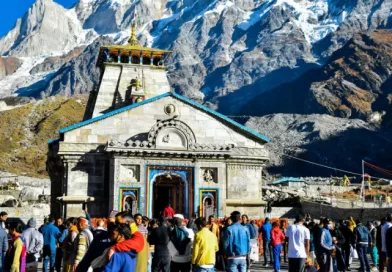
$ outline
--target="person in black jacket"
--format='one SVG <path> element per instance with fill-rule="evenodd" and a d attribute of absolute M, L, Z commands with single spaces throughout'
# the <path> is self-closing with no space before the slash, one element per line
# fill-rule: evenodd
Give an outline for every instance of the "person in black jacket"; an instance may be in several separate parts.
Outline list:
<path fill-rule="evenodd" d="M 348 227 L 346 222 L 344 220 L 343 222 L 340 229 L 345 239 L 345 241 L 343 245 L 342 246 L 342 252 L 345 260 L 346 270 L 347 271 L 351 271 L 349 267 L 350 267 L 350 262 L 351 248 L 354 244 L 354 240 L 355 240 L 354 234 Z"/>
<path fill-rule="evenodd" d="M 332 236 L 334 239 L 334 245 L 336 250 L 335 253 L 335 257 L 333 258 L 334 266 L 336 266 L 338 271 L 345 271 L 346 269 L 345 258 L 344 253 L 342 249 L 345 244 L 345 238 L 342 231 L 341 230 L 341 226 L 339 222 L 336 222 L 333 229 L 330 231 Z"/>
<path fill-rule="evenodd" d="M 170 242 L 169 236 L 169 232 L 167 226 L 168 222 L 166 218 L 162 217 L 159 221 L 160 221 L 160 226 L 152 230 L 148 238 L 149 245 L 155 245 L 154 255 L 152 261 L 152 272 L 169 272 L 170 270 L 171 256 L 168 248 L 169 240 Z"/>
<path fill-rule="evenodd" d="M 376 245 L 378 252 L 378 261 L 379 259 L 378 266 L 379 271 L 383 271 L 384 269 L 383 258 L 382 253 L 383 255 L 382 248 L 382 230 L 381 232 L 382 227 L 386 222 L 386 217 L 382 217 L 384 218 L 381 218 L 380 223 L 376 228 L 377 229 L 376 240 Z"/>
<path fill-rule="evenodd" d="M 392 227 L 388 229 L 386 233 L 386 243 L 387 255 L 389 262 L 387 264 L 388 266 L 387 271 L 392 271 Z"/>
<path fill-rule="evenodd" d="M 93 260 L 97 258 L 102 255 L 105 250 L 115 244 L 110 240 L 109 235 L 110 231 L 115 227 L 115 224 L 109 222 L 107 228 L 108 226 L 108 230 L 104 231 L 101 232 L 96 235 L 90 245 L 85 255 L 78 265 L 76 271 L 77 272 L 83 271 L 87 271 L 89 268 Z M 96 269 L 93 271 L 99 271 L 102 269 Z"/>
<path fill-rule="evenodd" d="M 316 257 L 317 255 L 317 249 L 318 249 L 320 245 L 321 233 L 324 226 L 323 222 L 325 218 L 321 217 L 323 218 L 320 218 L 320 223 L 315 225 L 313 229 L 313 241 L 316 253 Z"/>

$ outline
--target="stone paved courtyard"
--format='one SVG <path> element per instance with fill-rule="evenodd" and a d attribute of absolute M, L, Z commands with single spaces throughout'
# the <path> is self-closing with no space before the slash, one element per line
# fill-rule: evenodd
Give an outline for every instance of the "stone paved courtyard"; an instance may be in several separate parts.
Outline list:
<path fill-rule="evenodd" d="M 274 272 L 273 267 L 269 266 L 270 267 L 265 267 L 263 266 L 263 262 L 259 262 L 252 264 L 250 271 L 252 272 L 257 271 Z M 357 260 L 353 260 L 353 262 L 350 268 L 352 272 L 356 272 L 359 267 L 359 261 Z M 281 271 L 288 271 L 288 263 L 282 263 L 281 266 Z M 42 263 L 40 263 L 38 271 L 43 271 L 42 268 Z M 370 256 L 368 256 L 369 260 L 370 261 L 371 261 Z M 217 272 L 222 272 L 219 270 L 217 270 Z M 136 271 L 139 272 L 141 271 Z"/>

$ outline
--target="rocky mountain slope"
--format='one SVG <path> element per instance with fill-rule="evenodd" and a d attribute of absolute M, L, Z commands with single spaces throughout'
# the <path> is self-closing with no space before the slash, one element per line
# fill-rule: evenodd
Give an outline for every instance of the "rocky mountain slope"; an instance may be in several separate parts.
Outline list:
<path fill-rule="evenodd" d="M 129 26 L 135 12 L 140 41 L 146 45 L 173 50 L 173 54 L 168 63 L 168 75 L 171 83 L 176 91 L 194 99 L 202 101 L 224 113 L 235 114 L 258 94 L 276 87 L 282 83 L 292 81 L 305 72 L 319 66 L 333 53 L 358 32 L 390 27 L 392 3 L 386 0 L 358 0 L 354 1 L 338 0 L 196 0 L 161 1 L 145 0 L 136 1 L 114 0 L 81 0 L 72 8 L 67 10 L 50 0 L 38 0 L 24 17 L 17 22 L 15 28 L 0 40 L 0 53 L 4 55 L 28 57 L 14 75 L 0 81 L 0 89 L 3 96 L 15 92 L 21 95 L 31 95 L 33 90 L 42 89 L 48 94 L 60 93 L 64 95 L 90 92 L 92 83 L 96 86 L 97 80 L 88 83 L 89 78 L 94 78 L 94 71 L 87 70 L 76 60 L 72 68 L 72 74 L 79 75 L 82 81 L 69 80 L 68 72 L 64 73 L 60 91 L 55 81 L 59 81 L 61 74 L 59 65 L 50 66 L 46 69 L 40 69 L 49 56 L 67 54 L 76 47 L 91 44 L 94 38 L 100 35 L 110 36 L 117 43 L 125 42 L 129 34 Z M 80 59 L 92 64 L 96 62 L 96 51 L 84 50 Z M 51 28 L 52 23 L 59 28 Z"/>
<path fill-rule="evenodd" d="M 291 156 L 329 166 L 351 171 L 355 173 L 362 173 L 362 166 L 361 161 L 365 160 L 374 164 L 383 166 L 388 169 L 392 169 L 392 130 L 369 124 L 362 120 L 341 118 L 317 114 L 304 115 L 296 114 L 273 114 L 260 117 L 251 117 L 245 125 L 261 133 L 274 140 L 266 146 L 270 152 L 271 161 L 269 162 L 268 171 L 271 174 L 309 176 L 334 176 L 353 175 L 309 164 L 292 158 Z M 392 177 L 375 172 L 366 167 L 365 171 L 375 177 L 390 178 Z"/>
<path fill-rule="evenodd" d="M 0 40 L 0 95 L 6 104 L 3 108 L 7 109 L 16 102 L 9 95 L 27 96 L 37 98 L 57 95 L 68 97 L 88 93 L 99 84 L 99 71 L 95 65 L 99 47 L 103 44 L 124 43 L 128 40 L 131 21 L 136 16 L 139 41 L 145 45 L 174 51 L 167 63 L 169 80 L 175 91 L 228 115 L 267 116 L 250 118 L 247 125 L 274 139 L 269 146 L 274 155 L 270 167 L 271 171 L 305 173 L 308 169 L 283 159 L 281 153 L 294 154 L 322 163 L 357 169 L 357 161 L 364 157 L 388 159 L 388 145 L 389 125 L 392 120 L 391 99 L 391 55 L 392 1 L 388 0 L 134 0 L 79 0 L 71 9 L 65 9 L 51 0 L 38 0 L 23 17 L 17 21 L 14 28 Z M 35 120 L 13 126 L 20 114 L 30 116 L 36 109 L 34 102 L 10 111 L 0 113 L 0 122 L 12 140 L 2 153 L 4 157 L 0 167 L 8 171 L 22 169 L 33 175 L 45 175 L 43 162 L 46 139 L 55 135 L 56 129 L 68 122 L 56 113 L 63 107 L 48 106 L 53 114 L 53 127 L 45 132 L 45 142 L 37 141 L 34 128 L 27 141 L 21 133 Z M 82 119 L 83 109 L 75 100 L 64 99 L 64 105 L 73 104 L 77 110 L 75 117 L 68 113 L 69 123 Z M 17 143 L 27 144 L 30 139 L 37 152 L 27 153 L 24 147 L 17 147 Z M 346 148 L 334 149 L 335 145 Z M 364 145 L 362 141 L 372 143 Z"/>
<path fill-rule="evenodd" d="M 5 111 L 0 111 L 0 142 L 2 143 L 0 147 L 0 171 L 3 171 L 19 175 L 24 175 L 32 177 L 36 177 L 47 178 L 46 167 L 46 162 L 47 144 L 48 140 L 58 138 L 58 130 L 71 124 L 81 121 L 83 117 L 85 107 L 87 100 L 87 96 L 78 96 L 68 99 L 58 96 L 54 96 L 43 100 L 37 101 L 33 101 L 20 107 Z M 6 102 L 11 103 L 8 99 Z"/>
<path fill-rule="evenodd" d="M 335 52 L 323 68 L 310 71 L 292 82 L 283 85 L 259 95 L 242 110 L 245 114 L 256 115 L 270 114 L 275 112 L 300 114 L 323 113 L 339 117 L 358 118 L 373 122 L 380 122 L 383 115 L 391 110 L 392 94 L 392 30 L 379 30 L 373 32 L 356 34 L 345 46 Z M 392 119 L 387 118 L 383 121 L 391 121 Z"/>
<path fill-rule="evenodd" d="M 13 74 L 21 65 L 21 61 L 17 58 L 13 57 L 0 57 L 0 80 L 4 78 L 9 75 Z"/>

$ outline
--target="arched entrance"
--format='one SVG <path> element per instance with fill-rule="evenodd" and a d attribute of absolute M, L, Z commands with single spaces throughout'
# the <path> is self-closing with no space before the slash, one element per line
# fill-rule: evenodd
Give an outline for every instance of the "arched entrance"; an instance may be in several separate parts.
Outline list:
<path fill-rule="evenodd" d="M 185 190 L 186 186 L 186 182 L 181 179 L 181 177 L 172 173 L 168 173 L 157 176 L 153 186 L 153 200 L 152 204 L 153 216 L 155 218 L 159 218 L 162 214 L 164 208 L 165 208 L 169 202 L 176 213 L 184 214 L 186 207 L 186 195 Z"/>
<path fill-rule="evenodd" d="M 123 211 L 129 211 L 133 214 L 136 214 L 138 209 L 137 204 L 137 200 L 135 195 L 133 194 L 131 194 L 124 197 Z"/>
<path fill-rule="evenodd" d="M 194 201 L 195 198 L 194 167 L 190 166 L 155 165 L 148 165 L 146 168 L 146 193 L 145 204 L 146 202 L 145 210 L 148 217 L 153 217 L 158 218 L 169 201 L 175 212 L 183 214 L 187 218 L 196 211 Z"/>
<path fill-rule="evenodd" d="M 208 219 L 208 217 L 212 215 L 216 217 L 215 212 L 215 197 L 210 193 L 206 194 L 208 195 L 203 196 L 203 213 L 204 217 Z"/>

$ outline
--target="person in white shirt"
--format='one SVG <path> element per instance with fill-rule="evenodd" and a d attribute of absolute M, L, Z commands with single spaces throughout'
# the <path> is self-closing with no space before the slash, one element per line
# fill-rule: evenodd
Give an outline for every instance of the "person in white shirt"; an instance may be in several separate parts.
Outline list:
<path fill-rule="evenodd" d="M 296 224 L 289 226 L 286 232 L 286 239 L 288 243 L 289 272 L 303 272 L 305 268 L 305 264 L 306 260 L 309 256 L 310 244 L 310 234 L 309 230 L 303 225 L 305 221 L 303 214 L 296 217 Z"/>
<path fill-rule="evenodd" d="M 171 265 L 171 272 L 181 272 L 190 271 L 191 269 L 192 251 L 192 247 L 195 235 L 192 229 L 185 228 L 184 216 L 181 214 L 175 214 L 173 217 L 174 229 L 170 232 L 169 236 L 171 241 L 176 248 L 178 252 L 172 256 Z M 178 248 L 176 247 L 181 246 Z"/>

